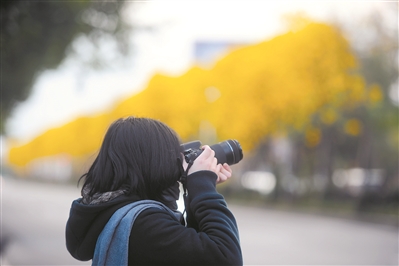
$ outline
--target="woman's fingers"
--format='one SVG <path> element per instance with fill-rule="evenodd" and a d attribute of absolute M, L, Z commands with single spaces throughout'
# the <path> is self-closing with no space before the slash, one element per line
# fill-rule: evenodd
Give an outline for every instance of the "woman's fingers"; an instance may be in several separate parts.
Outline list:
<path fill-rule="evenodd" d="M 232 171 L 229 165 L 225 163 L 223 166 L 220 164 L 219 163 L 220 169 L 220 171 L 218 175 L 217 184 L 225 182 L 228 179 L 232 176 Z"/>
<path fill-rule="evenodd" d="M 217 158 L 215 157 L 215 153 L 208 145 L 204 145 L 202 153 L 195 159 L 193 164 L 189 170 L 189 174 L 199 171 L 203 170 L 207 170 L 215 172 L 218 176 L 216 183 L 218 183 L 216 184 L 222 183 L 229 179 L 232 175 L 232 170 L 228 164 L 226 163 L 222 164 L 218 164 L 217 162 Z"/>

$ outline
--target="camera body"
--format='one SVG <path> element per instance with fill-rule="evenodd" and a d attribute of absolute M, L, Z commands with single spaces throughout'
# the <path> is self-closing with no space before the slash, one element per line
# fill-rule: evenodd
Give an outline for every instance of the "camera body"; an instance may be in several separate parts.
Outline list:
<path fill-rule="evenodd" d="M 215 151 L 215 156 L 217 159 L 218 163 L 222 164 L 227 163 L 228 165 L 232 165 L 237 163 L 242 160 L 243 154 L 241 146 L 237 140 L 227 140 L 211 146 L 209 147 Z M 202 143 L 198 140 L 185 143 L 180 145 L 181 150 L 184 156 L 187 163 L 194 160 L 201 154 L 203 150 L 201 149 Z"/>

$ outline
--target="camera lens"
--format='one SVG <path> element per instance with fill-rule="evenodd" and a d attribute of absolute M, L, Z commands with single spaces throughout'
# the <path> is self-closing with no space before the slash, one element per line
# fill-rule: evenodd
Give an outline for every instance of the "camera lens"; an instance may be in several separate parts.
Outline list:
<path fill-rule="evenodd" d="M 215 151 L 215 156 L 220 164 L 226 163 L 230 165 L 232 165 L 238 163 L 243 158 L 243 154 L 242 149 L 238 141 L 236 140 L 227 140 L 211 146 L 210 147 L 211 149 Z"/>

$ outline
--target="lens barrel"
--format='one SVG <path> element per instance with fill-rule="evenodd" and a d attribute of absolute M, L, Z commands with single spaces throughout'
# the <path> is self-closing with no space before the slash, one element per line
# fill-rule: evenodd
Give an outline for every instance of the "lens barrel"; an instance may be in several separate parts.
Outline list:
<path fill-rule="evenodd" d="M 236 164 L 237 163 L 242 160 L 243 156 L 243 154 L 241 146 L 237 140 L 227 140 L 211 146 L 210 147 L 211 149 L 215 151 L 215 156 L 220 164 L 222 164 L 226 163 L 230 165 Z"/>

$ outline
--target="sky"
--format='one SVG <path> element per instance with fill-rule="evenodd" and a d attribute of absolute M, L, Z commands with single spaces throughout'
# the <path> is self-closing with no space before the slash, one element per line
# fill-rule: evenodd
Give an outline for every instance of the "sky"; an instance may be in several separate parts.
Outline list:
<path fill-rule="evenodd" d="M 281 15 L 303 12 L 314 19 L 322 21 L 352 21 L 383 7 L 385 3 L 394 1 L 300 1 L 284 1 L 253 0 L 237 1 L 231 0 L 169 1 L 135 1 L 124 13 L 128 22 L 132 24 L 136 29 L 130 40 L 134 52 L 127 58 L 119 59 L 115 54 L 115 48 L 112 41 L 101 43 L 100 49 L 110 63 L 102 70 L 85 69 L 77 66 L 77 60 L 87 60 L 94 48 L 83 36 L 73 42 L 76 54 L 66 58 L 57 69 L 45 71 L 38 78 L 28 99 L 16 107 L 6 124 L 6 132 L 8 137 L 15 139 L 22 143 L 30 140 L 51 128 L 60 126 L 80 116 L 88 116 L 111 109 L 115 104 L 145 88 L 147 82 L 155 73 L 160 72 L 172 75 L 181 75 L 195 63 L 194 52 L 194 44 L 198 41 L 218 41 L 244 43 L 255 43 L 263 41 L 284 32 L 284 24 Z"/>

